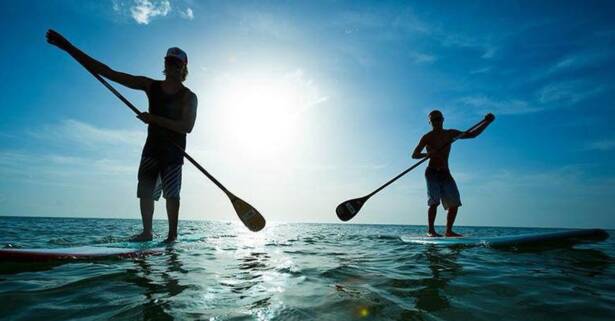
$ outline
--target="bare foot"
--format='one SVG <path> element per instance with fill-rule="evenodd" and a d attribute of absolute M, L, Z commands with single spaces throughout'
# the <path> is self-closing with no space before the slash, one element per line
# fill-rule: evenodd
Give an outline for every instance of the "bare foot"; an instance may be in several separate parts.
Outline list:
<path fill-rule="evenodd" d="M 169 244 L 176 242 L 177 236 L 171 235 L 170 235 L 162 242 Z"/>
<path fill-rule="evenodd" d="M 144 242 L 151 241 L 153 237 L 152 234 L 148 234 L 143 233 L 132 236 L 129 240 L 131 242 Z"/>
<path fill-rule="evenodd" d="M 445 233 L 445 236 L 448 237 L 462 237 L 463 235 L 450 231 L 449 231 Z"/>
<path fill-rule="evenodd" d="M 430 231 L 426 234 L 430 237 L 440 237 L 442 236 L 434 231 Z"/>

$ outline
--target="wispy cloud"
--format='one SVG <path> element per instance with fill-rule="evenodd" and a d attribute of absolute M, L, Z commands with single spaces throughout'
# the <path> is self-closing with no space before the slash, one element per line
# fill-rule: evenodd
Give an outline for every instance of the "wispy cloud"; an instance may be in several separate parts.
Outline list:
<path fill-rule="evenodd" d="M 523 191 L 528 194 L 543 193 L 547 191 L 555 194 L 562 198 L 572 195 L 577 196 L 584 196 L 598 194 L 606 194 L 613 195 L 613 191 L 612 186 L 615 181 L 615 177 L 600 175 L 596 176 L 592 174 L 592 166 L 585 164 L 571 164 L 546 170 L 544 169 L 527 171 L 511 170 L 501 170 L 488 175 L 481 175 L 484 179 L 476 182 L 476 186 L 486 190 L 495 191 L 503 189 L 509 190 Z"/>
<path fill-rule="evenodd" d="M 578 70 L 579 69 L 594 66 L 600 64 L 603 60 L 609 56 L 610 54 L 601 49 L 595 49 L 593 50 L 588 50 L 581 52 L 577 52 L 570 54 L 566 55 L 559 60 L 555 62 L 552 66 L 547 69 L 546 74 L 548 75 L 564 71 Z"/>
<path fill-rule="evenodd" d="M 337 29 L 342 28 L 346 34 L 359 33 L 365 36 L 370 35 L 380 39 L 396 43 L 403 43 L 403 39 L 410 37 L 426 37 L 437 42 L 441 47 L 456 48 L 472 48 L 477 50 L 483 59 L 493 59 L 501 48 L 490 38 L 475 36 L 453 31 L 433 24 L 420 18 L 410 6 L 397 11 L 389 10 L 380 10 L 346 11 L 337 16 L 331 26 Z M 414 62 L 424 63 L 434 61 L 435 57 L 431 55 L 424 55 Z"/>
<path fill-rule="evenodd" d="M 470 71 L 470 74 L 484 74 L 489 72 L 493 68 L 489 67 L 484 67 L 480 68 Z"/>
<path fill-rule="evenodd" d="M 188 8 L 184 11 L 180 11 L 180 14 L 182 18 L 189 20 L 193 20 L 194 18 L 194 14 L 192 9 L 190 8 Z"/>
<path fill-rule="evenodd" d="M 417 34 L 427 34 L 431 32 L 431 26 L 417 16 L 412 8 L 406 7 L 399 12 L 394 18 L 390 20 L 393 27 L 402 31 Z"/>
<path fill-rule="evenodd" d="M 287 19 L 286 17 L 277 15 L 271 12 L 259 10 L 252 8 L 251 9 L 231 10 L 229 13 L 231 17 L 234 21 L 238 21 L 240 28 L 248 32 L 266 35 L 279 39 L 292 39 L 297 32 L 295 24 Z"/>
<path fill-rule="evenodd" d="M 573 105 L 581 101 L 591 97 L 605 90 L 605 86 L 597 86 L 591 82 L 580 80 L 574 80 L 570 81 L 564 81 L 552 83 L 549 84 L 540 89 L 537 94 L 539 102 L 544 104 L 557 103 L 569 105 Z"/>
<path fill-rule="evenodd" d="M 489 59 L 494 58 L 499 49 L 492 40 L 478 37 L 470 36 L 460 33 L 455 33 L 448 30 L 434 30 L 434 35 L 439 42 L 445 47 L 473 48 L 483 53 L 479 56 L 484 59 Z"/>
<path fill-rule="evenodd" d="M 298 105 L 304 108 L 309 108 L 320 104 L 326 102 L 329 98 L 321 92 L 321 90 L 314 81 L 313 79 L 306 77 L 305 73 L 302 69 L 298 68 L 294 70 L 286 73 L 283 77 L 285 80 L 291 84 L 291 88 L 297 88 L 297 90 L 300 94 L 302 101 L 300 101 Z"/>
<path fill-rule="evenodd" d="M 108 146 L 131 146 L 133 147 L 141 145 L 145 139 L 145 132 L 143 131 L 120 129 L 116 129 L 100 128 L 87 123 L 72 119 L 67 119 L 57 124 L 41 126 L 39 129 L 27 131 L 30 136 L 38 139 L 59 142 L 78 143 L 81 147 L 98 148 L 101 144 Z"/>
<path fill-rule="evenodd" d="M 376 13 L 364 11 L 347 11 L 342 13 L 333 21 L 332 25 L 343 28 L 346 33 L 365 31 L 382 28 L 387 26 L 387 21 L 386 17 Z"/>
<path fill-rule="evenodd" d="M 523 100 L 511 99 L 513 100 L 496 100 L 486 96 L 480 95 L 468 96 L 460 98 L 457 102 L 458 105 L 470 107 L 474 109 L 479 113 L 483 114 L 484 113 L 491 112 L 497 114 L 510 115 L 532 113 L 541 110 L 541 108 L 530 105 L 529 103 Z"/>
<path fill-rule="evenodd" d="M 0 150 L 0 166 L 4 169 L 0 173 L 1 178 L 40 184 L 65 185 L 67 182 L 72 181 L 78 176 L 98 177 L 101 176 L 107 177 L 119 175 L 132 175 L 136 172 L 138 165 L 138 160 L 114 159 L 94 157 L 78 157 L 69 155 L 38 153 L 30 151 L 12 150 Z"/>
<path fill-rule="evenodd" d="M 585 146 L 585 150 L 609 151 L 610 151 L 615 149 L 615 139 L 601 139 L 603 140 L 599 140 L 587 143 Z"/>
<path fill-rule="evenodd" d="M 417 64 L 430 64 L 436 61 L 436 57 L 432 55 L 418 52 L 414 52 L 410 53 L 410 55 L 411 59 Z"/>

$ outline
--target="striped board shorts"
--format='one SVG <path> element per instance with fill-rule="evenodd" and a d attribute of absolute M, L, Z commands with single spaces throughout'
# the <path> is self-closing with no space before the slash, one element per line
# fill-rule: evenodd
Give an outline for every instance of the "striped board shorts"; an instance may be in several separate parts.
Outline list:
<path fill-rule="evenodd" d="M 425 174 L 427 186 L 428 202 L 428 206 L 438 206 L 442 200 L 443 209 L 448 209 L 452 207 L 459 207 L 462 205 L 457 185 L 449 170 L 445 169 L 439 170 L 431 167 L 427 167 Z"/>
<path fill-rule="evenodd" d="M 163 169 L 159 160 L 146 156 L 142 156 L 138 174 L 137 198 L 151 198 L 155 200 L 158 200 L 162 194 L 165 199 L 173 198 L 176 199 L 180 199 L 182 164 L 177 163 L 165 165 Z"/>

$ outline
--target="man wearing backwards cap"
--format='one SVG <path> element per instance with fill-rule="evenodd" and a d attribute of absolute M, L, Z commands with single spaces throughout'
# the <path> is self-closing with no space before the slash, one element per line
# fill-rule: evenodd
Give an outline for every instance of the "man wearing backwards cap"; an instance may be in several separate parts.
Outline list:
<path fill-rule="evenodd" d="M 428 116 L 432 130 L 423 136 L 414 150 L 411 158 L 420 159 L 426 157 L 430 157 L 428 166 L 425 173 L 428 193 L 428 236 L 434 237 L 441 236 L 435 231 L 434 224 L 438 206 L 441 200 L 444 209 L 448 211 L 445 236 L 450 237 L 458 237 L 463 236 L 452 231 L 452 228 L 457 214 L 458 208 L 461 204 L 459 192 L 456 183 L 449 171 L 448 160 L 451 147 L 450 142 L 455 138 L 464 139 L 475 138 L 484 131 L 487 127 L 495 118 L 494 114 L 488 113 L 485 117 L 485 121 L 467 134 L 455 129 L 443 129 L 444 116 L 439 110 L 432 110 Z M 421 153 L 425 147 L 428 153 Z"/>
<path fill-rule="evenodd" d="M 104 77 L 130 88 L 144 91 L 148 97 L 149 109 L 136 117 L 148 125 L 148 135 L 143 150 L 138 175 L 137 196 L 140 200 L 141 213 L 143 224 L 143 232 L 133 237 L 133 241 L 147 241 L 152 239 L 152 222 L 154 207 L 154 201 L 159 199 L 161 192 L 165 199 L 169 223 L 168 242 L 174 241 L 177 237 L 177 232 L 183 155 L 177 146 L 186 149 L 186 135 L 191 132 L 196 119 L 197 103 L 197 96 L 182 84 L 188 73 L 187 65 L 188 59 L 184 51 L 176 47 L 169 48 L 164 59 L 164 71 L 165 79 L 161 81 L 142 76 L 136 76 L 116 71 L 89 56 L 74 46 L 59 33 L 49 29 L 47 33 L 47 41 L 70 54 L 88 69 Z"/>

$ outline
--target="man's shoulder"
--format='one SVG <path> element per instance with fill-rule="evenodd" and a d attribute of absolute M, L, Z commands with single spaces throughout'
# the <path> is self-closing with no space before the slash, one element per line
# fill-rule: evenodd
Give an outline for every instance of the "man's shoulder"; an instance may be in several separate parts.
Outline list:
<path fill-rule="evenodd" d="M 197 95 L 193 92 L 187 87 L 183 87 L 185 88 L 184 98 L 184 102 L 194 107 L 195 109 L 198 104 L 198 102 Z"/>
<path fill-rule="evenodd" d="M 184 87 L 185 93 L 185 97 L 189 99 L 196 99 L 197 97 L 195 93 L 189 88 L 185 86 Z"/>
<path fill-rule="evenodd" d="M 460 134 L 463 132 L 457 129 L 446 129 L 445 132 L 449 135 L 455 136 Z"/>

